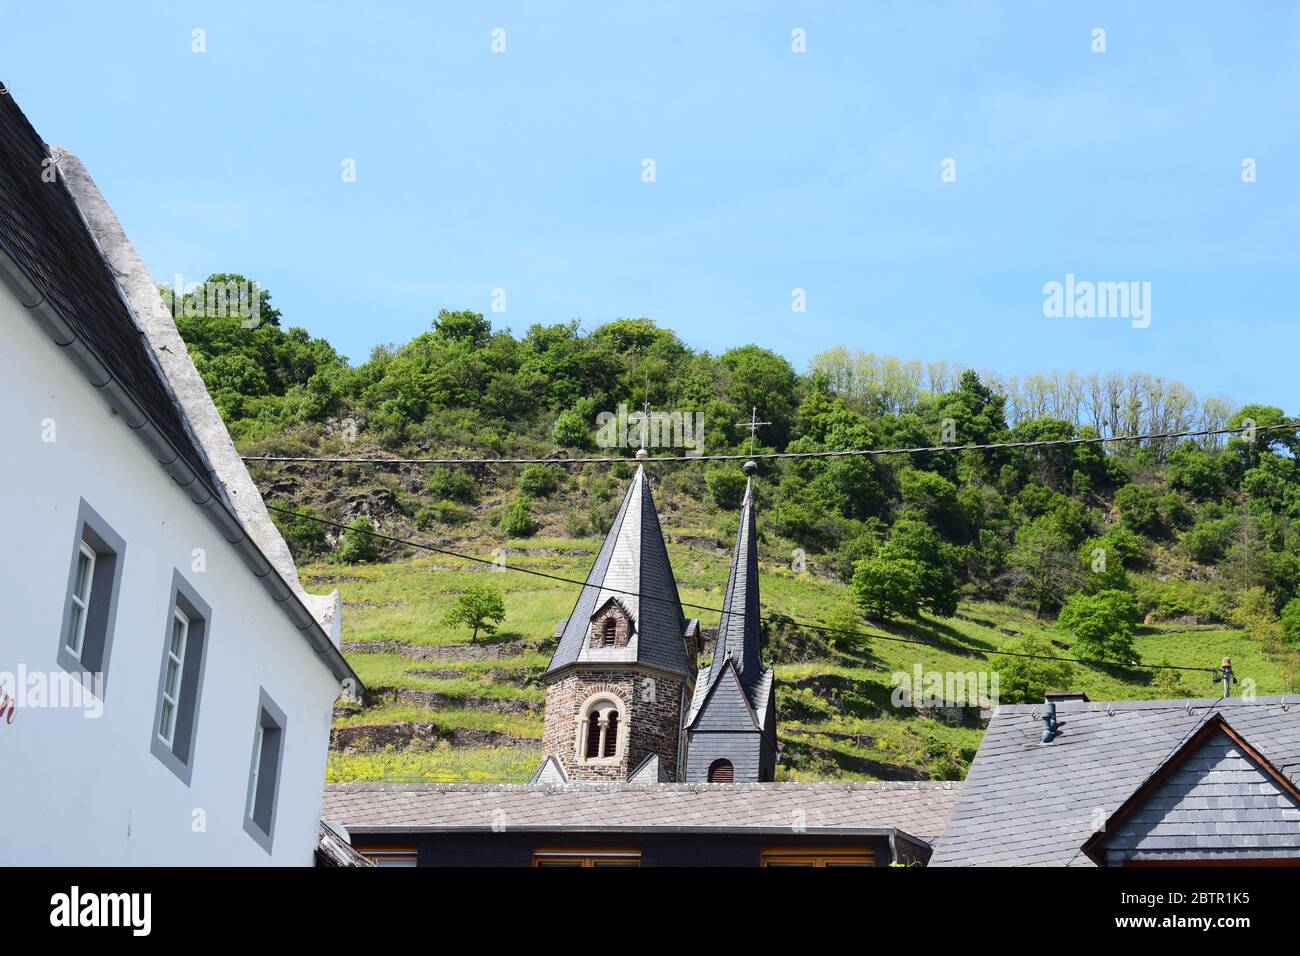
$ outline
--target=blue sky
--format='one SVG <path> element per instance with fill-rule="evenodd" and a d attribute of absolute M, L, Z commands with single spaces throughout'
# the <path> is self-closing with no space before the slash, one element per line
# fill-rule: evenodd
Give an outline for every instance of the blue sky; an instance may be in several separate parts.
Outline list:
<path fill-rule="evenodd" d="M 781 352 L 802 368 L 813 353 L 837 344 L 1018 374 L 1057 369 L 1150 371 L 1242 401 L 1266 401 L 1298 412 L 1300 194 L 1300 8 L 1283 2 L 1249 6 L 1172 3 L 288 3 L 10 4 L 0 39 L 0 76 L 46 139 L 80 154 L 159 282 L 239 270 L 271 290 L 284 315 L 361 361 L 375 342 L 408 340 L 444 307 L 475 309 L 520 332 L 532 324 L 646 315 L 712 352 L 753 341 Z M 1043 285 L 1066 277 L 1152 283 L 1151 325 L 1140 330 L 1124 319 L 1045 318 Z M 507 312 L 491 315 L 492 289 L 505 288 Z M 792 288 L 806 289 L 807 312 L 791 312 Z M 807 53 L 791 52 L 792 29 L 806 30 Z M 506 53 L 491 53 L 492 29 L 505 29 Z M 1241 162 L 1255 159 L 1258 182 L 1241 182 Z M 957 182 L 940 181 L 944 159 L 956 159 Z M 191 52 L 193 29 L 205 30 L 207 53 Z M 342 182 L 343 159 L 356 159 L 357 182 Z M 656 182 L 642 182 L 642 159 L 655 159 Z M 1096 27 L 1106 29 L 1106 52 L 1091 51 Z"/>

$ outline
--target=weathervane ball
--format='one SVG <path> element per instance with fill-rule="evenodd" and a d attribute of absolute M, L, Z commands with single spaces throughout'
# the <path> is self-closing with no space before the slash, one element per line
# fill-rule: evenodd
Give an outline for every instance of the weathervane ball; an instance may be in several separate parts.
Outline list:
<path fill-rule="evenodd" d="M 758 466 L 756 462 L 752 460 L 746 460 L 742 466 L 742 471 L 747 475 L 751 476 L 758 471 Z"/>

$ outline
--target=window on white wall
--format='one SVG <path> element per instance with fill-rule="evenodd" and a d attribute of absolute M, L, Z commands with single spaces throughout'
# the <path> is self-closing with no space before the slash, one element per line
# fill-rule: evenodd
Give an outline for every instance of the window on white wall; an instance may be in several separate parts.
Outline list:
<path fill-rule="evenodd" d="M 189 620 L 183 612 L 177 609 L 174 614 L 164 667 L 164 682 L 162 693 L 160 725 L 158 729 L 159 736 L 169 747 L 173 744 L 179 698 Z"/>
<path fill-rule="evenodd" d="M 105 692 L 126 543 L 83 498 L 79 504 L 73 539 L 56 654 L 57 665 L 80 676 L 85 687 L 102 699 Z"/>
<path fill-rule="evenodd" d="M 73 583 L 70 594 L 70 605 L 67 630 L 65 636 L 65 647 L 74 659 L 80 660 L 84 640 L 93 580 L 93 572 L 96 559 L 96 552 L 83 540 L 80 545 L 77 557 Z"/>
<path fill-rule="evenodd" d="M 269 853 L 272 849 L 279 789 L 283 760 L 287 717 L 263 689 L 260 693 L 257 719 L 254 727 L 253 746 L 244 812 L 244 830 Z"/>
<path fill-rule="evenodd" d="M 208 638 L 211 627 L 212 609 L 178 570 L 174 570 L 162 641 L 154 718 L 151 729 L 150 751 L 185 784 L 189 785 L 193 771 Z"/>

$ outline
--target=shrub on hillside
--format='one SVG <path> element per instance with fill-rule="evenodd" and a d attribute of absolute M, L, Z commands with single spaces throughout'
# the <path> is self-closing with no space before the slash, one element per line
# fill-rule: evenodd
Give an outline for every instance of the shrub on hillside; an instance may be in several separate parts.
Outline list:
<path fill-rule="evenodd" d="M 368 518 L 361 516 L 349 523 L 346 530 L 342 533 L 337 551 L 337 557 L 341 562 L 351 564 L 370 562 L 377 559 L 380 551 L 378 538 L 372 537 L 376 529 Z"/>
<path fill-rule="evenodd" d="M 1003 703 L 1037 703 L 1043 701 L 1046 692 L 1068 690 L 1073 676 L 1073 666 L 1067 661 L 1045 659 L 1059 656 L 1059 652 L 1043 638 L 1033 635 L 1026 635 L 1012 639 L 1003 646 L 1003 650 L 1019 654 L 1040 656 L 1024 657 L 993 653 L 989 657 L 989 669 L 997 675 L 999 701 Z"/>
<path fill-rule="evenodd" d="M 508 537 L 527 537 L 534 533 L 536 526 L 532 518 L 526 499 L 518 498 L 507 507 L 501 518 L 501 531 Z"/>
<path fill-rule="evenodd" d="M 475 482 L 472 475 L 462 468 L 437 467 L 430 470 L 425 479 L 424 487 L 437 498 L 469 503 L 475 499 Z"/>
<path fill-rule="evenodd" d="M 521 494 L 534 498 L 544 498 L 555 492 L 559 486 L 560 477 L 558 472 L 553 468 L 540 464 L 526 466 L 520 474 L 517 484 L 518 489 Z"/>
<path fill-rule="evenodd" d="M 318 517 L 316 511 L 310 506 L 295 507 L 282 500 L 274 500 L 268 503 L 270 516 L 290 547 L 297 559 L 326 552 L 328 546 L 325 531 L 325 526 L 312 518 Z M 287 515 L 273 508 L 281 508 L 295 511 L 296 515 Z"/>

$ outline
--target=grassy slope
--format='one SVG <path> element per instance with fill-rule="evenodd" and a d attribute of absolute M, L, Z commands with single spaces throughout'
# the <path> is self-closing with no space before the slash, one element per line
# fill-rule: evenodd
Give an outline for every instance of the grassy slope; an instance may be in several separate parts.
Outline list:
<path fill-rule="evenodd" d="M 508 570 L 500 572 L 452 558 L 423 557 L 369 566 L 311 565 L 303 569 L 304 582 L 315 592 L 337 585 L 345 602 L 343 627 L 350 660 L 370 689 L 365 707 L 341 710 L 335 727 L 364 735 L 344 752 L 332 752 L 328 779 L 524 782 L 538 763 L 543 691 L 538 679 L 549 657 L 549 637 L 575 601 L 575 587 Z M 886 631 L 866 628 L 877 637 L 865 651 L 845 652 L 825 648 L 808 660 L 777 664 L 783 754 L 778 779 L 868 779 L 919 774 L 952 779 L 964 775 L 982 734 L 978 726 L 952 726 L 910 709 L 889 707 L 892 674 L 920 664 L 926 671 L 983 671 L 985 657 L 1017 633 L 1036 632 L 1063 643 L 1062 634 L 1017 608 L 989 603 L 965 603 L 954 620 L 927 619 Z M 1255 680 L 1258 693 L 1275 693 L 1281 684 L 1277 668 L 1244 633 L 1231 630 L 1158 626 L 1140 629 L 1137 646 L 1143 660 L 1210 666 L 1230 654 L 1240 678 Z M 442 627 L 441 620 L 455 594 L 470 580 L 487 581 L 505 592 L 507 615 L 498 633 L 479 645 L 522 654 L 496 659 L 452 660 L 413 657 L 461 653 L 470 634 Z M 762 592 L 765 613 L 779 612 L 804 621 L 823 621 L 826 610 L 847 599 L 846 587 L 827 578 L 791 572 L 764 553 Z M 598 539 L 537 538 L 509 543 L 508 563 L 582 580 L 600 543 Z M 708 547 L 669 543 L 683 602 L 718 607 L 729 558 Z M 1149 698 L 1151 672 L 1077 667 L 1073 684 L 1095 700 Z M 397 725 L 417 727 L 417 743 L 373 743 L 364 734 Z M 497 542 L 469 535 L 451 546 L 486 555 Z M 1207 676 L 1187 675 L 1195 693 L 1213 697 L 1216 689 Z M 944 647 L 922 647 L 883 640 L 885 636 L 921 638 Z M 677 538 L 712 535 L 678 520 Z M 707 626 L 717 623 L 717 613 L 687 609 Z M 355 642 L 392 642 L 375 651 L 357 652 Z"/>

